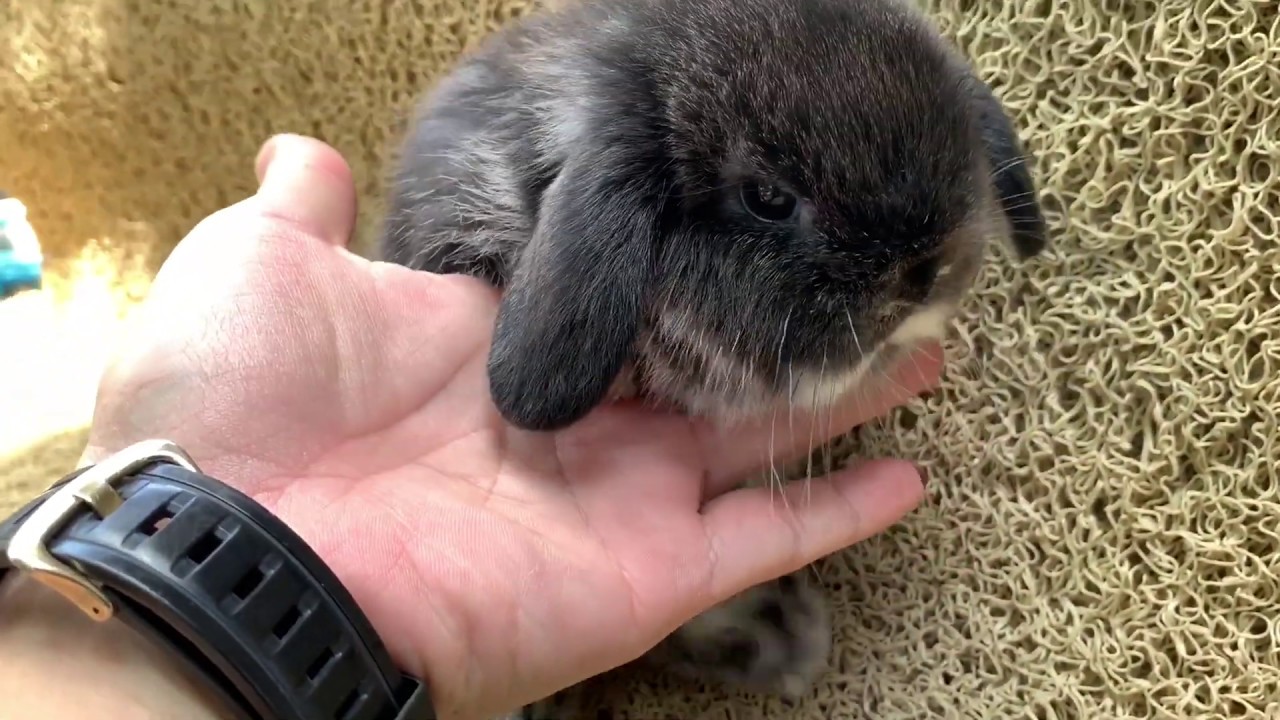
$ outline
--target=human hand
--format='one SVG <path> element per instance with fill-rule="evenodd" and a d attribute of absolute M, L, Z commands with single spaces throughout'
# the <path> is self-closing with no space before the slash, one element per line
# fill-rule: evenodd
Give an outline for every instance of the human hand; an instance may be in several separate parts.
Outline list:
<path fill-rule="evenodd" d="M 622 404 L 603 407 L 567 430 L 549 435 L 517 431 L 504 423 L 489 400 L 485 363 L 497 302 L 495 292 L 474 279 L 429 274 L 363 259 L 346 250 L 357 208 L 349 168 L 335 151 L 314 140 L 282 135 L 265 145 L 257 164 L 261 187 L 256 195 L 206 218 L 178 245 L 161 270 L 100 385 L 86 462 L 150 436 L 171 439 L 187 449 L 206 474 L 239 488 L 287 522 L 331 567 L 368 615 L 401 669 L 426 679 L 442 718 L 481 718 L 511 709 L 636 658 L 688 618 L 753 584 L 781 575 L 883 530 L 917 505 L 923 495 L 920 476 L 910 463 L 883 459 L 789 488 L 786 503 L 766 488 L 732 490 L 739 480 L 769 462 L 764 450 L 773 447 L 780 460 L 805 454 L 812 444 L 878 415 L 937 383 L 941 353 L 935 345 L 906 360 L 878 398 L 863 398 L 813 425 L 803 416 L 722 433 L 698 422 Z"/>

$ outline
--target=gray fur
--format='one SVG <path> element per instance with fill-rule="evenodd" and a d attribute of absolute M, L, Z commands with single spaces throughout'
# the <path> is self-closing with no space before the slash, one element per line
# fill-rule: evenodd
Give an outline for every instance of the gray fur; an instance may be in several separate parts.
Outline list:
<path fill-rule="evenodd" d="M 560 11 L 538 13 L 486 39 L 427 95 L 413 120 L 393 183 L 381 258 L 431 272 L 476 274 L 504 290 L 488 365 L 493 402 L 510 423 L 531 430 L 551 430 L 573 424 L 623 385 L 654 403 L 728 422 L 796 408 L 814 413 L 870 380 L 910 345 L 939 336 L 977 275 L 988 241 L 1001 237 L 1026 258 L 1043 250 L 1046 240 L 1036 191 L 1011 122 L 989 89 L 916 10 L 899 0 L 576 0 Z M 777 582 L 761 586 L 689 623 L 650 657 L 679 657 L 708 676 L 768 691 L 807 686 L 819 674 L 828 644 L 807 639 L 826 632 L 825 615 L 798 601 L 786 605 L 788 642 L 777 642 L 751 618 L 751 609 L 779 593 Z M 773 183 L 800 198 L 797 215 L 770 221 L 746 209 L 743 182 Z M 717 650 L 746 632 L 759 656 L 738 668 Z"/>

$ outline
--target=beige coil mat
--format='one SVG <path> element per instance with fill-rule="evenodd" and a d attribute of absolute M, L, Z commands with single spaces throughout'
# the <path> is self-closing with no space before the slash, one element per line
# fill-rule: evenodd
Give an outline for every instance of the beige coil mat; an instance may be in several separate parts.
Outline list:
<path fill-rule="evenodd" d="M 641 673 L 593 685 L 584 702 L 611 704 L 614 718 L 981 719 L 1280 718 L 1280 499 L 1277 495 L 1280 389 L 1280 7 L 1275 0 L 928 0 L 927 4 L 1012 109 L 1035 159 L 1053 235 L 1053 252 L 1024 266 L 995 255 L 949 344 L 945 390 L 861 431 L 847 447 L 852 454 L 918 457 L 932 476 L 928 501 L 899 527 L 820 566 L 838 613 L 836 668 L 827 681 L 796 707 L 704 690 Z M 7 0 L 0 9 L 0 186 L 26 201 L 52 259 L 51 297 L 73 300 L 89 256 L 116 272 L 101 298 L 128 307 L 170 245 L 203 215 L 253 190 L 252 155 L 269 132 L 315 133 L 347 154 L 361 183 L 366 238 L 382 200 L 377 182 L 409 101 L 468 41 L 525 8 L 516 0 L 301 2 Z M 23 347 L 2 334 L 24 321 L 17 310 L 0 312 L 1 362 L 26 370 L 3 388 L 91 387 L 93 366 L 51 363 L 101 324 Z M 71 466 L 84 436 L 75 430 L 12 450 L 0 473 L 0 501 L 6 508 Z M 17 428 L 44 403 L 0 403 L 0 427 Z M 86 422 L 84 391 L 63 415 Z"/>

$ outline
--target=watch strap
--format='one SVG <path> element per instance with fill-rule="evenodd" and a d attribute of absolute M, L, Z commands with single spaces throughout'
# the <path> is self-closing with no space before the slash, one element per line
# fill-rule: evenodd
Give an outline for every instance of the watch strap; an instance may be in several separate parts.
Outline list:
<path fill-rule="evenodd" d="M 374 628 L 333 573 L 298 535 L 249 497 L 201 473 L 179 447 L 165 441 L 145 441 L 65 477 L 0 524 L 0 582 L 11 569 L 25 570 L 75 603 L 97 621 L 118 619 L 169 648 L 243 718 L 255 720 L 425 720 L 435 717 L 423 682 L 398 672 Z"/>

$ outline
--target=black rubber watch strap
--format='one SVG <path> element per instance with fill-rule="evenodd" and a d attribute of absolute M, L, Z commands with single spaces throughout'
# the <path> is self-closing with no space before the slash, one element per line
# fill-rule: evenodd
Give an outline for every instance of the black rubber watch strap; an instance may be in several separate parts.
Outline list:
<path fill-rule="evenodd" d="M 113 509 L 101 516 L 91 501 L 80 502 L 43 540 L 50 557 L 92 582 L 109 604 L 107 612 L 169 647 L 247 720 L 424 720 L 435 717 L 422 683 L 397 671 L 374 629 L 333 573 L 295 533 L 250 498 L 177 462 L 147 461 L 111 479 Z M 48 502 L 66 501 L 69 488 L 87 469 L 82 469 L 62 480 L 0 525 L 0 581 L 14 565 L 9 550 L 20 527 Z"/>

